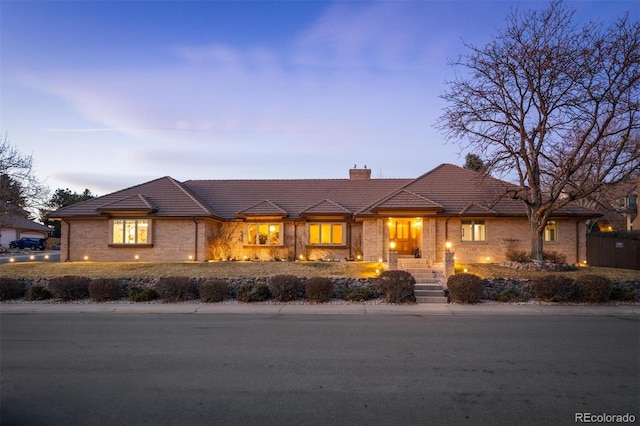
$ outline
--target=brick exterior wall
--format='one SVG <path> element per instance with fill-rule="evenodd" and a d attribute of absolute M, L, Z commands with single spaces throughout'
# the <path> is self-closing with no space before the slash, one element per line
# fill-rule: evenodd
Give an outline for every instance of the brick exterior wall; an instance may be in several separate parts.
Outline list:
<path fill-rule="evenodd" d="M 199 219 L 196 233 L 196 223 L 191 219 L 153 219 L 151 231 L 152 241 L 152 247 L 136 246 L 110 246 L 110 221 L 106 219 L 94 219 L 78 220 L 62 221 L 61 261 L 84 261 L 86 256 L 88 261 L 136 261 L 135 256 L 142 262 L 179 262 L 193 260 L 207 260 L 205 221 Z"/>
<path fill-rule="evenodd" d="M 152 220 L 152 247 L 130 246 L 113 247 L 109 245 L 110 233 L 110 221 L 106 219 L 77 219 L 62 221 L 61 261 L 83 261 L 86 255 L 90 261 L 135 261 L 135 255 L 142 262 L 175 262 L 216 260 L 215 253 L 211 246 L 214 229 L 220 223 L 210 219 L 198 219 L 196 224 L 193 219 L 156 219 Z M 244 223 L 239 223 L 231 238 L 231 252 L 229 256 L 234 259 L 253 258 L 268 260 L 275 258 L 287 259 L 303 255 L 308 260 L 327 259 L 355 259 L 360 249 L 363 260 L 376 262 L 380 259 L 386 262 L 388 257 L 389 235 L 386 218 L 375 218 L 347 224 L 346 246 L 333 248 L 317 247 L 306 250 L 305 246 L 308 239 L 306 222 L 283 222 L 283 245 L 274 247 L 249 246 L 244 244 L 246 228 Z M 486 241 L 470 242 L 461 242 L 461 220 L 457 218 L 434 218 L 425 217 L 418 241 L 422 258 L 432 262 L 444 262 L 445 241 L 451 241 L 457 262 L 466 263 L 499 263 L 505 260 L 505 239 L 515 239 L 513 249 L 530 251 L 529 223 L 525 218 L 484 218 L 486 229 Z M 586 261 L 586 227 L 584 222 L 573 219 L 557 220 L 557 242 L 546 242 L 544 251 L 556 251 L 565 255 L 569 264 Z"/>

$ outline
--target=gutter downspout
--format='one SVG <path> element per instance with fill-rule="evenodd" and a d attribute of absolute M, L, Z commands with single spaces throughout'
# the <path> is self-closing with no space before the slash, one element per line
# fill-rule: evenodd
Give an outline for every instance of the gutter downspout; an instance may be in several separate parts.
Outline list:
<path fill-rule="evenodd" d="M 195 225 L 195 242 L 194 259 L 192 260 L 197 261 L 198 259 L 198 223 L 195 217 L 192 217 L 192 219 Z"/>
<path fill-rule="evenodd" d="M 68 227 L 66 238 L 66 255 L 65 262 L 69 262 L 70 260 L 70 244 L 71 224 L 67 220 L 63 218 L 62 221 L 63 222 L 67 224 L 67 229 Z"/>

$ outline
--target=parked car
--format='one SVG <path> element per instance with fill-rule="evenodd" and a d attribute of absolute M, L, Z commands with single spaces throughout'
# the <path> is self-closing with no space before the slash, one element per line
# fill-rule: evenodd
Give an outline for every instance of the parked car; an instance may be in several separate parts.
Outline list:
<path fill-rule="evenodd" d="M 38 238 L 24 237 L 19 240 L 14 241 L 10 242 L 9 246 L 11 249 L 18 248 L 22 249 L 29 248 L 32 250 L 40 249 L 41 250 L 45 250 L 46 246 L 46 238 Z"/>

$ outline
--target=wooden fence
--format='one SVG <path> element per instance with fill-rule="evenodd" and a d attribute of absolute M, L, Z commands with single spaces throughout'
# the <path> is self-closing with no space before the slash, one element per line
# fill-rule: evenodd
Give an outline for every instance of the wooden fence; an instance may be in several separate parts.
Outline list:
<path fill-rule="evenodd" d="M 590 266 L 608 267 L 640 270 L 640 233 L 633 232 L 617 233 L 592 233 L 587 235 L 587 261 Z"/>

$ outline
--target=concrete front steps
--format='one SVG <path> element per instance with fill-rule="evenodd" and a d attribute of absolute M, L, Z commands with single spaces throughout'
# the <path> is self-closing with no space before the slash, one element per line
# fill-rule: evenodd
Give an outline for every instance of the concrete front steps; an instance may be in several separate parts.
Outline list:
<path fill-rule="evenodd" d="M 424 259 L 406 258 L 398 258 L 398 265 L 399 269 L 407 271 L 415 278 L 416 282 L 414 293 L 416 298 L 416 302 L 420 304 L 427 303 L 448 303 L 447 296 L 446 298 L 441 284 L 444 279 L 443 270 L 442 266 L 434 265 L 430 265 L 428 261 Z"/>

